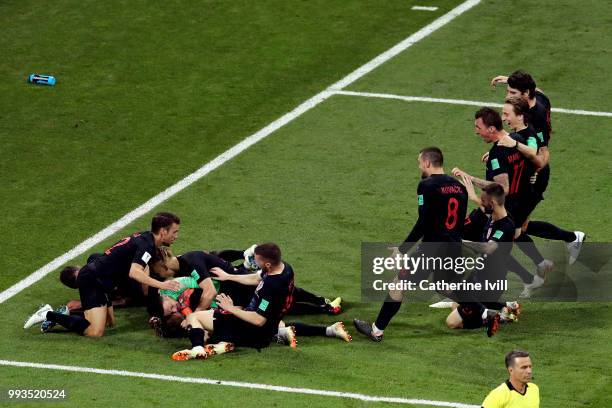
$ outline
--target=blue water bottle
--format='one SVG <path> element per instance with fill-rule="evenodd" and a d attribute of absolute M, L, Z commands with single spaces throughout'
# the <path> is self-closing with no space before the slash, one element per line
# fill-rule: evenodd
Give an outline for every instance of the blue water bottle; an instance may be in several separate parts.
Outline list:
<path fill-rule="evenodd" d="M 28 78 L 28 82 L 30 83 L 43 85 L 47 85 L 51 86 L 55 85 L 56 81 L 55 77 L 47 75 L 37 74 L 31 74 Z"/>

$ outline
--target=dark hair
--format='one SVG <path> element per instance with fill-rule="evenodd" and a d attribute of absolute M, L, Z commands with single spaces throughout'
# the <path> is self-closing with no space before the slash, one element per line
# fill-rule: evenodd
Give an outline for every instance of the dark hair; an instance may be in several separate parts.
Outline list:
<path fill-rule="evenodd" d="M 514 72 L 508 77 L 507 84 L 512 88 L 518 89 L 521 93 L 528 92 L 529 98 L 533 98 L 535 96 L 536 84 L 534 80 L 531 75 L 524 71 L 520 70 Z"/>
<path fill-rule="evenodd" d="M 76 282 L 77 272 L 81 269 L 76 266 L 66 266 L 60 273 L 60 280 L 64 285 L 69 287 L 73 289 L 77 289 L 78 287 Z"/>
<path fill-rule="evenodd" d="M 529 105 L 527 101 L 523 98 L 516 96 L 512 96 L 505 99 L 504 103 L 512 106 L 515 115 L 522 115 L 525 125 L 529 124 Z"/>
<path fill-rule="evenodd" d="M 271 243 L 265 243 L 259 245 L 255 248 L 254 253 L 264 258 L 274 265 L 278 265 L 281 261 L 281 251 L 277 244 Z"/>
<path fill-rule="evenodd" d="M 514 361 L 517 357 L 518 358 L 530 357 L 529 353 L 525 351 L 521 350 L 513 350 L 507 354 L 505 358 L 505 362 L 506 368 L 508 368 L 512 366 L 514 366 Z"/>
<path fill-rule="evenodd" d="M 503 205 L 505 201 L 505 195 L 504 190 L 501 184 L 497 183 L 491 183 L 483 188 L 482 190 L 496 201 L 498 205 Z"/>
<path fill-rule="evenodd" d="M 420 154 L 423 159 L 428 161 L 435 167 L 442 167 L 443 163 L 443 153 L 439 148 L 435 147 L 428 147 L 421 150 Z"/>
<path fill-rule="evenodd" d="M 498 130 L 502 130 L 503 128 L 502 120 L 500 115 L 495 109 L 488 107 L 481 107 L 475 114 L 475 119 L 482 119 L 483 123 L 488 127 L 493 126 Z"/>
<path fill-rule="evenodd" d="M 185 329 L 180 326 L 184 319 L 182 315 L 177 312 L 166 316 L 162 316 L 161 321 L 161 333 L 162 337 L 167 338 L 173 338 L 186 337 L 187 333 L 186 329 Z"/>
<path fill-rule="evenodd" d="M 173 224 L 180 224 L 180 220 L 178 216 L 168 212 L 161 212 L 156 214 L 153 218 L 151 222 L 151 232 L 155 233 L 159 232 L 160 229 L 169 227 Z"/>

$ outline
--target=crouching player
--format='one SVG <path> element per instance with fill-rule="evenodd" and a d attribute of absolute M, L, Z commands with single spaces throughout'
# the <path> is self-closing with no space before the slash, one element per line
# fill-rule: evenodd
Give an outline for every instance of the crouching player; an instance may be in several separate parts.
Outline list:
<path fill-rule="evenodd" d="M 220 281 L 229 280 L 257 287 L 249 305 L 244 309 L 235 306 L 231 298 L 223 293 L 219 294 L 216 299 L 219 309 L 194 312 L 188 315 L 183 324 L 189 331 L 192 348 L 176 352 L 172 356 L 173 360 L 205 359 L 213 355 L 231 351 L 235 347 L 247 347 L 260 348 L 267 347 L 278 330 L 278 326 L 292 301 L 294 282 L 294 275 L 292 267 L 282 261 L 280 248 L 274 243 L 259 244 L 255 249 L 255 261 L 262 272 L 242 275 L 231 275 L 214 267 L 211 272 L 216 273 Z"/>
<path fill-rule="evenodd" d="M 161 282 L 148 276 L 148 264 L 157 253 L 157 248 L 163 245 L 170 246 L 178 236 L 180 220 L 176 215 L 169 213 L 157 213 L 151 221 L 151 230 L 134 234 L 121 240 L 105 251 L 103 255 L 78 270 L 78 274 L 74 274 L 75 278 L 74 286 L 79 288 L 80 299 L 84 312 L 84 316 L 69 315 L 66 308 L 58 312 L 54 312 L 50 305 L 44 305 L 31 316 L 24 324 L 24 330 L 36 324 L 43 324 L 47 330 L 54 325 L 58 324 L 73 332 L 89 337 L 102 337 L 106 327 L 114 325 L 114 311 L 110 298 L 110 294 L 120 281 L 130 278 L 142 284 L 159 289 L 178 290 L 180 283 L 172 281 Z"/>
<path fill-rule="evenodd" d="M 491 214 L 490 222 L 485 228 L 482 242 L 463 241 L 465 245 L 479 253 L 485 254 L 484 268 L 475 272 L 469 279 L 473 282 L 479 282 L 484 285 L 485 280 L 493 282 L 499 280 L 505 280 L 508 271 L 507 260 L 513 245 L 514 225 L 505 208 L 505 196 L 503 187 L 497 183 L 492 183 L 484 187 L 480 198 L 476 195 L 471 179 L 464 175 L 462 179 L 471 200 L 477 202 L 484 213 Z M 503 294 L 504 290 L 489 290 L 484 294 L 455 292 L 454 294 L 459 303 L 453 306 L 453 311 L 448 315 L 446 323 L 449 328 L 458 329 L 474 329 L 486 326 L 488 337 L 494 335 L 498 329 L 500 321 L 509 322 L 516 320 L 520 311 L 520 305 L 516 302 L 499 303 L 499 299 Z"/>

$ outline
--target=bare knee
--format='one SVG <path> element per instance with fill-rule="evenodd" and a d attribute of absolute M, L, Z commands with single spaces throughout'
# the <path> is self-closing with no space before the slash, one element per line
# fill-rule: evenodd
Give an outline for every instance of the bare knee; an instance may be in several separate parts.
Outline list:
<path fill-rule="evenodd" d="M 104 328 L 92 328 L 91 326 L 87 328 L 83 334 L 87 337 L 98 338 L 103 336 L 104 334 Z"/>
<path fill-rule="evenodd" d="M 446 319 L 446 324 L 448 328 L 453 329 L 459 329 L 463 328 L 463 322 L 461 317 L 457 311 L 458 310 L 455 310 L 449 314 Z"/>

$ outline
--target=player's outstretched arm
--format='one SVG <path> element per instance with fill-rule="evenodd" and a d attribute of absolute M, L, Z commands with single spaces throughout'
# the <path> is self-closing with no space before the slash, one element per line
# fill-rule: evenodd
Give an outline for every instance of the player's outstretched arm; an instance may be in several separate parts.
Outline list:
<path fill-rule="evenodd" d="M 508 76 L 498 75 L 492 79 L 490 83 L 491 87 L 495 88 L 497 85 L 498 84 L 506 84 L 508 80 Z"/>
<path fill-rule="evenodd" d="M 256 272 L 251 274 L 237 275 L 233 274 L 229 274 L 221 269 L 222 268 L 214 267 L 208 271 L 215 275 L 214 279 L 221 281 L 232 281 L 248 286 L 257 286 L 261 280 L 261 272 Z"/>
<path fill-rule="evenodd" d="M 498 246 L 497 242 L 493 241 L 483 242 L 477 242 L 466 240 L 462 240 L 463 244 L 467 247 L 475 251 L 475 252 L 489 255 L 496 251 Z"/>
<path fill-rule="evenodd" d="M 263 316 L 254 311 L 246 311 L 241 309 L 234 305 L 232 299 L 228 296 L 224 294 L 219 294 L 216 299 L 219 307 L 224 310 L 231 313 L 238 318 L 256 326 L 261 327 L 266 323 L 267 319 Z"/>
<path fill-rule="evenodd" d="M 469 178 L 473 184 L 475 186 L 482 189 L 491 184 L 496 183 L 500 184 L 504 188 L 504 192 L 507 194 L 509 190 L 508 174 L 506 173 L 499 174 L 493 178 L 493 181 L 489 181 L 472 176 L 457 167 L 454 167 L 451 172 L 455 177 L 462 178 Z"/>
<path fill-rule="evenodd" d="M 468 198 L 475 203 L 480 207 L 482 207 L 482 203 L 480 197 L 476 194 L 473 183 L 472 182 L 471 177 L 470 177 L 466 175 L 462 175 L 461 177 L 464 185 L 468 194 Z"/>
<path fill-rule="evenodd" d="M 180 282 L 174 280 L 170 280 L 162 282 L 152 278 L 146 274 L 143 266 L 137 263 L 132 263 L 130 269 L 129 273 L 129 277 L 143 284 L 159 289 L 163 289 L 173 291 L 178 291 L 181 286 Z"/>
<path fill-rule="evenodd" d="M 199 283 L 199 287 L 203 290 L 199 305 L 197 306 L 196 310 L 207 310 L 210 306 L 212 302 L 217 295 L 217 292 L 211 278 L 206 278 Z"/>
<path fill-rule="evenodd" d="M 538 170 L 542 168 L 546 165 L 546 158 L 543 152 L 538 154 L 537 143 L 535 140 L 528 142 L 528 144 L 524 144 L 518 141 L 507 135 L 498 141 L 498 145 L 501 146 L 511 148 L 516 148 L 520 153 L 534 164 Z"/>

